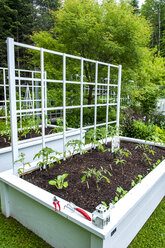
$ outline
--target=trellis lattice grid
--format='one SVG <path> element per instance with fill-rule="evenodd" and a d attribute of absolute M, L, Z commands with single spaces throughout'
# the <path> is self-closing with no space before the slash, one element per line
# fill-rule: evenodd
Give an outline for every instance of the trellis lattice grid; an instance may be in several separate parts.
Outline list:
<path fill-rule="evenodd" d="M 42 126 L 42 146 L 45 147 L 45 117 L 48 111 L 62 110 L 63 116 L 63 153 L 66 149 L 66 110 L 79 109 L 80 111 L 80 136 L 81 142 L 83 139 L 83 130 L 93 128 L 95 129 L 100 126 L 105 126 L 107 130 L 109 124 L 115 124 L 119 128 L 120 102 L 121 80 L 121 64 L 119 66 L 89 59 L 71 55 L 58 52 L 42 48 L 32 46 L 16 42 L 11 38 L 7 38 L 8 56 L 8 67 L 10 102 L 11 124 L 11 131 L 13 158 L 13 165 L 18 156 L 17 123 L 17 114 L 29 113 L 33 113 L 41 110 L 33 107 L 25 110 L 23 109 L 17 109 L 16 100 L 16 82 L 20 80 L 27 80 L 31 81 L 33 78 L 23 78 L 15 76 L 15 46 L 23 47 L 26 49 L 32 49 L 40 52 L 40 70 L 41 76 L 37 80 L 41 85 L 41 104 Z M 45 54 L 57 55 L 62 57 L 62 80 L 51 78 L 46 78 L 45 73 L 44 62 Z M 62 106 L 47 107 L 45 103 L 47 100 L 47 93 L 46 91 L 48 83 L 62 84 Z M 80 85 L 80 105 L 68 105 L 66 101 L 66 89 L 67 85 Z M 81 68 L 79 77 L 76 74 L 76 78 L 80 78 L 80 81 L 73 81 L 67 79 L 67 61 L 69 58 L 80 62 L 80 68 Z M 94 120 L 92 125 L 83 126 L 84 110 L 87 108 L 94 108 Z M 94 68 L 94 82 L 84 79 L 84 71 L 85 63 L 91 63 Z M 94 89 L 93 102 L 89 104 L 84 103 L 84 86 L 86 87 L 86 91 L 88 91 L 90 87 Z M 105 120 L 107 121 L 97 123 L 97 110 L 99 107 L 103 107 L 106 109 L 105 114 Z M 116 106 L 116 119 L 113 121 L 109 121 L 108 117 L 109 111 L 109 106 Z M 100 79 L 98 75 L 99 66 L 104 66 L 106 69 L 106 73 L 107 77 L 100 82 Z M 116 83 L 111 83 L 111 68 L 117 68 L 117 76 Z M 117 101 L 110 101 L 110 95 L 113 90 L 112 89 L 116 90 Z"/>

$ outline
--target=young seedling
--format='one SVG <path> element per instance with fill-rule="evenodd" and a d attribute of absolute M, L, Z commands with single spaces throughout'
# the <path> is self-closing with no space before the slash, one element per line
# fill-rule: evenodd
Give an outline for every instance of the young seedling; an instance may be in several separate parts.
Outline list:
<path fill-rule="evenodd" d="M 66 188 L 68 187 L 68 183 L 66 180 L 64 183 L 65 178 L 69 175 L 67 174 L 62 174 L 64 175 L 59 175 L 58 174 L 57 179 L 51 180 L 49 182 L 50 185 L 54 185 L 57 189 L 61 189 Z"/>
<path fill-rule="evenodd" d="M 81 172 L 85 175 L 81 178 L 81 182 L 82 184 L 85 180 L 86 182 L 87 183 L 87 187 L 89 190 L 89 184 L 87 179 L 87 182 L 86 179 L 91 178 L 93 177 L 96 181 L 96 186 L 98 191 L 100 191 L 100 189 L 99 184 L 102 179 L 105 179 L 107 183 L 110 183 L 110 179 L 108 178 L 104 175 L 103 174 L 103 173 L 106 174 L 108 173 L 110 177 L 111 175 L 111 174 L 108 170 L 104 169 L 103 170 L 103 166 L 102 168 L 101 166 L 99 170 L 96 170 L 96 168 L 88 168 L 88 170 L 86 171 Z"/>
<path fill-rule="evenodd" d="M 53 130 L 52 132 L 54 133 L 63 132 L 63 119 L 62 118 L 58 118 L 56 119 L 57 125 Z M 67 121 L 66 123 L 66 129 L 68 126 Z"/>
<path fill-rule="evenodd" d="M 101 204 L 107 208 L 108 210 L 110 206 L 105 203 L 107 202 L 101 201 Z"/>
<path fill-rule="evenodd" d="M 137 177 L 134 178 L 137 180 L 132 180 L 131 184 L 132 188 L 138 184 L 139 183 L 141 183 L 143 176 L 139 174 Z"/>
<path fill-rule="evenodd" d="M 66 145 L 68 147 L 72 147 L 72 151 L 71 155 L 74 156 L 75 153 L 78 152 L 82 153 L 83 154 L 87 152 L 87 151 L 82 149 L 82 146 L 86 145 L 80 140 L 70 140 L 72 141 L 68 141 Z"/>
<path fill-rule="evenodd" d="M 121 165 L 122 171 L 123 176 L 124 174 L 124 170 L 123 165 L 125 165 L 126 161 L 124 158 L 124 157 L 128 157 L 132 155 L 132 154 L 129 150 L 124 148 L 125 149 L 118 149 L 115 151 L 115 155 L 116 154 L 118 158 L 115 158 L 114 161 L 116 165 L 119 164 Z"/>
<path fill-rule="evenodd" d="M 7 117 L 7 125 L 5 121 L 1 120 L 0 121 L 0 129 L 1 131 L 0 132 L 1 136 L 6 136 L 6 138 L 4 138 L 5 144 L 8 140 L 8 143 L 11 139 L 11 128 L 10 119 L 11 118 Z"/>
<path fill-rule="evenodd" d="M 46 168 L 48 164 L 48 168 L 49 167 L 53 166 L 54 161 L 55 161 L 60 164 L 61 162 L 58 157 L 59 154 L 60 156 L 60 153 L 55 151 L 52 149 L 48 147 L 46 147 L 42 149 L 34 156 L 33 161 L 36 158 L 40 159 L 38 158 L 42 157 L 42 161 L 40 161 L 36 164 L 40 167 L 41 171 L 42 169 L 46 169 Z M 49 156 L 53 153 L 55 153 L 55 155 Z"/>
<path fill-rule="evenodd" d="M 152 170 L 156 168 L 165 158 L 163 155 L 162 158 L 163 159 L 158 159 L 153 165 Z"/>
<path fill-rule="evenodd" d="M 23 166 L 18 169 L 18 173 L 19 175 L 23 174 L 25 170 L 25 166 L 28 165 L 31 167 L 31 164 L 29 162 L 25 162 L 25 154 L 23 153 L 22 152 L 19 156 L 20 159 L 16 160 L 14 163 L 14 164 L 19 163 L 23 164 L 21 165 Z"/>
<path fill-rule="evenodd" d="M 33 131 L 37 134 L 41 134 L 41 132 L 39 130 L 39 126 L 40 120 L 35 120 L 34 118 L 30 117 L 26 117 L 22 119 L 24 120 L 22 122 L 23 126 L 23 129 L 18 132 L 21 132 L 22 133 L 21 136 L 25 136 L 25 138 L 28 133 L 30 134 L 30 137 L 32 137 L 32 131 Z"/>
<path fill-rule="evenodd" d="M 120 200 L 122 198 L 128 193 L 128 191 L 123 189 L 122 187 L 117 187 L 116 192 L 117 190 L 115 198 L 112 202 L 112 204 L 114 204 Z"/>
<path fill-rule="evenodd" d="M 113 137 L 117 135 L 120 135 L 121 133 L 121 132 L 117 126 L 114 126 L 114 127 L 110 125 L 108 127 L 108 135 L 109 137 Z"/>
<path fill-rule="evenodd" d="M 97 136 L 100 141 L 101 139 L 101 143 L 104 144 L 105 142 L 104 141 L 108 135 L 109 132 L 108 132 L 107 128 L 103 127 L 102 128 L 98 128 L 96 131 Z"/>
<path fill-rule="evenodd" d="M 152 160 L 148 155 L 148 153 L 153 155 L 154 156 L 156 152 L 152 149 L 152 147 L 146 144 L 137 144 L 135 148 L 136 149 L 143 149 L 143 158 L 145 162 L 147 161 L 150 166 L 152 162 Z"/>
<path fill-rule="evenodd" d="M 86 133 L 86 137 L 90 144 L 91 143 L 92 144 L 91 148 L 91 152 L 92 152 L 92 148 L 96 148 L 95 147 L 98 143 L 97 139 L 96 138 L 96 130 L 90 129 L 92 130 L 90 130 Z"/>

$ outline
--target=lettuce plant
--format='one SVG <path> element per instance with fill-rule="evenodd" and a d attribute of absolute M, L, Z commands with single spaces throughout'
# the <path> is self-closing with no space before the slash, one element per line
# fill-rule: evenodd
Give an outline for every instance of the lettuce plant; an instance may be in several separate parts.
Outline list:
<path fill-rule="evenodd" d="M 68 175 L 67 172 L 66 174 L 60 175 L 58 175 L 56 179 L 52 180 L 49 181 L 50 186 L 51 185 L 54 185 L 57 189 L 61 189 L 66 188 L 68 187 L 68 183 L 66 180 L 64 183 L 64 181 Z"/>

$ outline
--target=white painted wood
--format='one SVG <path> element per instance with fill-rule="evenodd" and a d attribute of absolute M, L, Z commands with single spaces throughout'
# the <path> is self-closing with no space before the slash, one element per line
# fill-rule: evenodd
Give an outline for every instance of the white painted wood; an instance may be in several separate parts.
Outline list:
<path fill-rule="evenodd" d="M 120 136 L 120 140 L 129 141 L 130 142 L 139 143 L 146 144 L 159 147 L 165 147 L 165 144 L 161 143 L 157 143 L 149 141 L 138 139 L 128 137 Z"/>
<path fill-rule="evenodd" d="M 66 56 L 67 55 L 63 54 L 63 154 L 65 153 L 66 149 L 65 144 L 66 146 Z M 65 156 L 63 158 L 65 161 Z"/>
<path fill-rule="evenodd" d="M 119 129 L 120 112 L 120 102 L 121 88 L 121 75 L 122 67 L 123 66 L 119 65 L 118 76 L 118 86 L 117 101 L 117 124 L 116 124 Z"/>
<path fill-rule="evenodd" d="M 64 207 L 67 202 L 58 197 L 63 211 L 54 213 L 54 207 L 52 203 L 53 195 L 13 175 L 11 171 L 0 173 L 0 180 L 1 184 L 0 191 L 2 196 L 4 194 L 4 187 L 1 185 L 7 185 L 8 190 L 5 194 L 8 198 L 10 205 L 10 215 L 15 218 L 49 243 L 56 247 L 63 247 L 72 248 L 76 247 L 97 248 L 126 248 L 157 206 L 165 194 L 165 159 L 161 164 L 143 179 L 141 184 L 136 186 L 123 198 L 115 204 L 115 208 L 111 210 L 111 220 L 109 225 L 104 229 L 99 229 L 80 215 L 71 212 Z M 111 234 L 116 227 L 116 231 L 112 237 Z M 82 242 L 83 246 L 79 245 L 80 240 Z M 63 239 L 64 235 L 67 239 Z M 19 205 L 17 204 L 19 200 Z"/>
<path fill-rule="evenodd" d="M 8 67 L 9 85 L 10 104 L 10 110 L 11 126 L 11 135 L 12 151 L 12 158 L 13 172 L 16 176 L 18 170 L 15 165 L 14 167 L 14 163 L 18 158 L 18 141 L 17 124 L 16 105 L 16 98 L 15 79 L 15 63 L 14 44 L 14 40 L 11 38 L 7 38 L 7 42 L 8 60 Z"/>
<path fill-rule="evenodd" d="M 41 103 L 42 115 L 42 148 L 46 147 L 45 146 L 45 108 L 44 110 L 45 106 L 45 101 L 44 86 L 44 55 L 43 48 L 41 48 L 40 53 L 40 58 L 41 62 L 40 60 L 41 66 L 41 101 L 42 105 Z"/>
<path fill-rule="evenodd" d="M 0 193 L 1 201 L 1 210 L 2 212 L 7 218 L 10 217 L 11 213 L 10 212 L 10 205 L 8 197 L 8 187 L 9 189 L 8 185 L 4 184 L 0 182 L 1 194 Z"/>
<path fill-rule="evenodd" d="M 33 158 L 37 152 L 38 153 L 42 148 L 42 137 L 38 137 L 34 138 L 21 141 L 18 142 L 19 155 L 21 152 L 25 153 L 26 158 L 25 159 L 26 162 L 33 162 Z M 63 152 L 63 137 L 62 133 L 57 133 L 59 134 L 55 134 L 47 135 L 45 137 L 45 145 L 59 152 Z M 12 151 L 11 147 L 7 147 L 5 148 L 1 148 L 0 151 L 0 172 L 11 169 L 12 167 Z M 67 131 L 66 134 L 66 142 L 73 139 L 80 139 L 80 131 L 78 130 L 72 129 L 74 130 Z M 82 133 L 84 137 L 85 131 L 83 129 Z M 84 138 L 83 141 L 84 143 Z"/>

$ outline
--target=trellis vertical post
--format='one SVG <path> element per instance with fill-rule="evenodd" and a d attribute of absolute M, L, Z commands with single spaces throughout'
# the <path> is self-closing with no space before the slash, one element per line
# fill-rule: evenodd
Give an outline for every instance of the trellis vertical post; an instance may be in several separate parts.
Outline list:
<path fill-rule="evenodd" d="M 108 123 L 109 109 L 109 90 L 110 76 L 110 65 L 108 65 L 108 74 L 107 89 L 107 98 L 106 113 L 106 145 L 107 143 L 107 137 L 108 127 Z"/>
<path fill-rule="evenodd" d="M 7 124 L 7 103 L 6 90 L 6 74 L 5 70 L 6 70 L 4 67 L 3 71 L 3 75 L 4 89 L 4 96 L 5 108 L 5 112 L 6 122 L 6 126 Z"/>
<path fill-rule="evenodd" d="M 65 152 L 66 136 L 66 56 L 67 55 L 63 54 L 63 158 L 65 161 L 65 154 L 64 156 Z"/>
<path fill-rule="evenodd" d="M 40 56 L 41 62 L 41 95 L 42 111 L 42 148 L 46 147 L 45 146 L 45 109 L 44 111 L 45 106 L 44 91 L 44 55 L 43 48 L 41 48 L 40 50 L 41 58 Z"/>
<path fill-rule="evenodd" d="M 11 128 L 11 134 L 12 152 L 12 160 L 13 170 L 13 174 L 18 175 L 16 166 L 14 166 L 14 162 L 18 159 L 18 146 L 17 127 L 17 122 L 16 103 L 16 98 L 15 79 L 15 63 L 14 44 L 14 39 L 10 38 L 7 38 L 7 47 L 8 65 L 8 69 L 9 83 L 9 87 L 10 105 L 10 110 Z"/>
<path fill-rule="evenodd" d="M 120 102 L 121 88 L 121 73 L 122 67 L 123 66 L 119 65 L 118 74 L 118 87 L 117 102 L 117 125 L 116 123 L 118 131 L 119 133 L 119 128 L 120 114 Z"/>
<path fill-rule="evenodd" d="M 34 107 L 35 109 L 34 102 L 34 72 L 32 72 L 32 102 L 33 114 L 33 118 L 35 118 Z"/>
<path fill-rule="evenodd" d="M 46 121 L 45 119 L 46 125 L 46 129 L 47 127 L 48 122 L 47 109 L 47 73 L 45 70 L 44 75 L 44 80 L 45 84 L 44 82 L 45 96 L 45 107 Z"/>
<path fill-rule="evenodd" d="M 18 79 L 19 85 L 19 102 L 20 116 L 20 127 L 22 130 L 22 119 L 21 106 L 22 101 L 21 100 L 21 85 L 20 74 L 20 70 L 18 70 L 18 75 L 19 81 Z"/>
<path fill-rule="evenodd" d="M 97 116 L 97 89 L 98 75 L 98 62 L 96 62 L 95 71 L 95 103 L 94 118 L 94 125 L 95 137 L 96 135 L 96 130 Z"/>
<path fill-rule="evenodd" d="M 83 73 L 84 61 L 82 57 L 81 59 L 81 92 L 80 107 L 80 139 L 82 143 L 83 139 L 83 131 L 82 133 L 83 129 Z M 82 154 L 82 151 L 79 152 Z"/>

